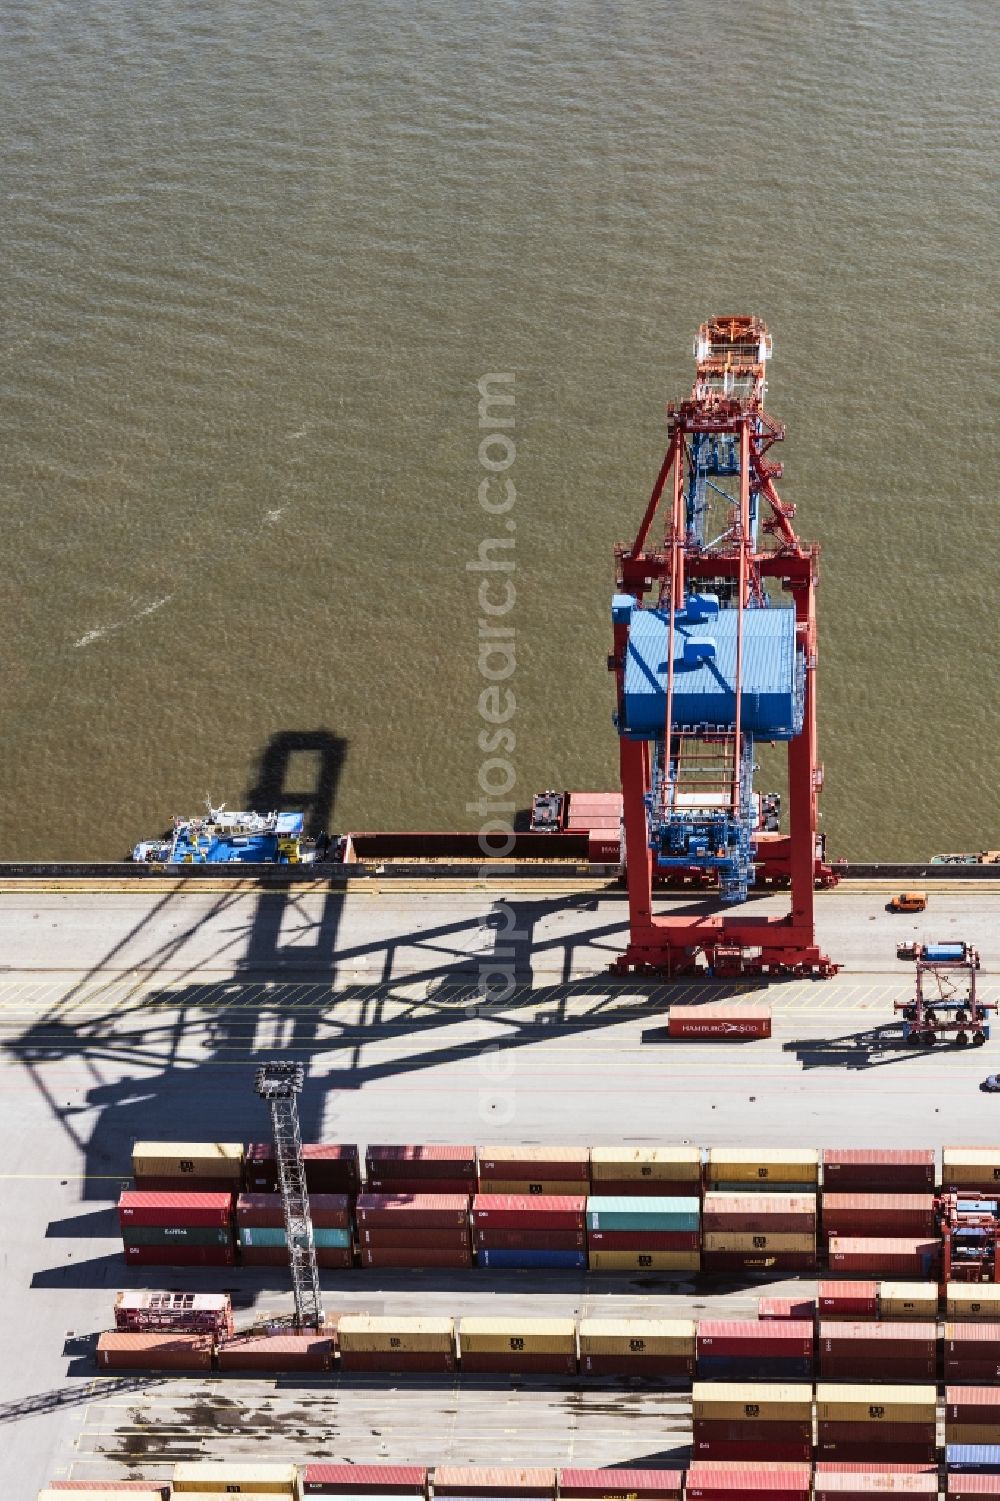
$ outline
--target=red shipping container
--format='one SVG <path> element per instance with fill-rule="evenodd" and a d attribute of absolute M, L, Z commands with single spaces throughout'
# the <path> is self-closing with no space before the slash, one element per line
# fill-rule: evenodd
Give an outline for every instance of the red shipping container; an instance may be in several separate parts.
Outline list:
<path fill-rule="evenodd" d="M 586 1228 L 586 1195 L 549 1196 L 507 1195 L 479 1195 L 475 1196 L 472 1202 L 472 1220 L 477 1228 L 487 1227 L 521 1230 L 574 1230 Z"/>
<path fill-rule="evenodd" d="M 624 1501 L 628 1498 L 635 1498 L 639 1501 L 669 1501 L 681 1497 L 684 1474 L 683 1470 L 587 1469 L 569 1468 L 558 1471 L 558 1495 L 563 1498 L 590 1498 L 594 1501 Z"/>
<path fill-rule="evenodd" d="M 817 1475 L 814 1494 L 816 1501 L 869 1501 L 873 1497 L 889 1496 L 938 1498 L 938 1476 L 929 1473 L 913 1474 L 870 1474 L 842 1472 Z"/>
<path fill-rule="evenodd" d="M 823 1230 L 828 1235 L 869 1237 L 884 1236 L 892 1237 L 931 1236 L 935 1231 L 934 1194 L 874 1194 L 825 1192 L 822 1201 Z"/>
<path fill-rule="evenodd" d="M 693 1446 L 694 1461 L 708 1458 L 733 1461 L 751 1466 L 759 1462 L 805 1462 L 810 1459 L 812 1450 L 811 1440 L 778 1442 L 763 1440 L 742 1439 L 734 1441 L 696 1439 Z M 765 1487 L 759 1494 L 767 1498 L 772 1494 L 772 1490 Z M 692 1497 L 690 1471 L 686 1495 Z"/>
<path fill-rule="evenodd" d="M 235 1194 L 234 1179 L 222 1177 L 206 1177 L 196 1179 L 197 1187 L 192 1187 L 192 1178 L 188 1175 L 136 1175 L 133 1179 L 133 1191 L 143 1193 L 163 1193 L 167 1192 L 190 1193 L 202 1196 L 209 1193 L 225 1193 L 232 1200 Z"/>
<path fill-rule="evenodd" d="M 738 1270 L 755 1271 L 810 1271 L 816 1268 L 817 1260 L 815 1255 L 807 1252 L 717 1251 L 706 1251 L 702 1250 L 702 1272 L 718 1272 Z"/>
<path fill-rule="evenodd" d="M 820 1351 L 818 1364 L 819 1376 L 822 1380 L 862 1383 L 893 1383 L 897 1384 L 933 1382 L 937 1374 L 937 1359 L 917 1352 L 897 1357 L 885 1356 L 879 1352 L 864 1354 L 843 1350 L 833 1353 Z"/>
<path fill-rule="evenodd" d="M 758 1319 L 763 1321 L 774 1320 L 808 1321 L 814 1323 L 816 1315 L 816 1305 L 814 1300 L 762 1298 L 758 1300 Z"/>
<path fill-rule="evenodd" d="M 148 1245 L 125 1245 L 123 1249 L 124 1259 L 128 1264 L 158 1266 L 232 1266 L 235 1262 L 234 1246 Z"/>
<path fill-rule="evenodd" d="M 425 1467 L 413 1466 L 385 1465 L 310 1464 L 300 1468 L 300 1480 L 304 1494 L 404 1495 L 426 1497 L 428 1472 Z"/>
<path fill-rule="evenodd" d="M 314 1335 L 276 1334 L 270 1335 L 238 1338 L 225 1342 L 218 1350 L 219 1370 L 288 1371 L 304 1370 L 317 1371 L 330 1371 L 332 1364 L 332 1343 L 330 1339 Z"/>
<path fill-rule="evenodd" d="M 546 1468 L 522 1468 L 448 1465 L 437 1467 L 434 1472 L 434 1496 L 485 1497 L 554 1497 L 556 1487 L 556 1470 Z"/>
<path fill-rule="evenodd" d="M 468 1145 L 436 1144 L 412 1145 L 369 1145 L 366 1152 L 366 1168 L 368 1176 L 432 1178 L 442 1177 L 475 1179 L 476 1174 L 477 1154 L 475 1146 Z"/>
<path fill-rule="evenodd" d="M 688 1379 L 694 1375 L 694 1359 L 689 1356 L 618 1354 L 589 1354 L 580 1357 L 581 1374 L 599 1376 L 608 1375 L 639 1376 L 651 1379 Z"/>
<path fill-rule="evenodd" d="M 820 1319 L 828 1319 L 832 1317 L 852 1319 L 878 1318 L 879 1310 L 878 1287 L 876 1282 L 820 1281 L 818 1288 L 818 1310 Z"/>
<path fill-rule="evenodd" d="M 667 1251 L 696 1251 L 700 1248 L 701 1240 L 699 1232 L 667 1231 L 592 1231 L 587 1233 L 587 1244 L 591 1250 L 612 1251 L 616 1250 Z"/>
<path fill-rule="evenodd" d="M 1000 1474 L 948 1474 L 946 1495 L 949 1501 L 970 1501 L 981 1496 L 1000 1497 Z"/>
<path fill-rule="evenodd" d="M 399 1195 L 418 1194 L 424 1196 L 452 1196 L 473 1193 L 475 1185 L 474 1180 L 467 1180 L 460 1178 L 437 1179 L 397 1176 L 378 1175 L 369 1177 L 366 1184 L 366 1192 L 385 1195 Z"/>
<path fill-rule="evenodd" d="M 362 1266 L 369 1267 L 421 1269 L 439 1267 L 457 1268 L 472 1267 L 472 1256 L 470 1246 L 464 1249 L 418 1248 L 411 1250 L 395 1247 L 386 1248 L 363 1246 L 360 1253 Z"/>
<path fill-rule="evenodd" d="M 947 1422 L 959 1422 L 981 1424 L 996 1423 L 1000 1432 L 1000 1389 L 992 1387 L 949 1385 L 945 1391 L 945 1417 Z"/>
<path fill-rule="evenodd" d="M 136 1369 L 211 1370 L 214 1344 L 212 1336 L 199 1334 L 107 1332 L 100 1335 L 97 1345 L 96 1362 L 100 1369 Z"/>
<path fill-rule="evenodd" d="M 539 1147 L 537 1156 L 527 1154 L 523 1157 L 498 1158 L 481 1155 L 479 1162 L 479 1178 L 483 1180 L 523 1180 L 535 1182 L 544 1180 L 565 1182 L 578 1181 L 588 1185 L 590 1177 L 590 1159 L 589 1148 L 574 1148 L 547 1160 Z"/>
<path fill-rule="evenodd" d="M 353 1251 L 348 1248 L 324 1247 L 316 1248 L 317 1263 L 318 1267 L 326 1269 L 346 1269 L 354 1266 Z"/>
<path fill-rule="evenodd" d="M 369 1246 L 384 1249 L 465 1249 L 470 1246 L 470 1234 L 467 1227 L 455 1227 L 436 1229 L 427 1229 L 409 1226 L 400 1228 L 380 1226 L 359 1228 L 358 1235 L 359 1244 L 363 1248 Z"/>
<path fill-rule="evenodd" d="M 229 1227 L 232 1211 L 232 1196 L 226 1193 L 125 1191 L 120 1196 L 118 1203 L 118 1218 L 123 1231 L 131 1225 L 150 1227 L 184 1227 L 225 1228 Z"/>
<path fill-rule="evenodd" d="M 867 1191 L 872 1192 L 921 1192 L 934 1188 L 936 1181 L 936 1153 L 931 1149 L 853 1149 L 824 1149 L 822 1156 L 824 1189 L 839 1192 Z"/>
<path fill-rule="evenodd" d="M 702 1227 L 704 1231 L 744 1233 L 790 1233 L 811 1234 L 817 1228 L 816 1195 L 791 1194 L 787 1195 L 749 1193 L 740 1195 L 710 1191 L 705 1196 L 702 1208 Z"/>
<path fill-rule="evenodd" d="M 587 1239 L 585 1230 L 528 1230 L 522 1231 L 491 1228 L 476 1228 L 473 1233 L 475 1249 L 504 1249 L 577 1250 L 586 1248 Z"/>
<path fill-rule="evenodd" d="M 933 1356 L 936 1352 L 938 1336 L 936 1322 L 927 1321 L 903 1322 L 854 1322 L 846 1321 L 831 1323 L 821 1321 L 818 1332 L 820 1352 L 843 1350 L 859 1356 L 867 1349 L 891 1359 L 904 1356 L 916 1349 L 923 1354 Z"/>
<path fill-rule="evenodd" d="M 875 1462 L 818 1461 L 814 1467 L 817 1474 L 847 1473 L 884 1475 L 891 1474 L 937 1474 L 937 1463 L 898 1464 Z"/>
<path fill-rule="evenodd" d="M 358 1147 L 354 1144 L 320 1143 L 303 1143 L 302 1148 L 308 1191 L 319 1193 L 334 1193 L 343 1192 L 353 1196 L 360 1190 L 361 1174 Z M 244 1163 L 244 1187 L 251 1192 L 276 1192 L 278 1185 L 278 1175 L 273 1143 L 254 1143 L 247 1146 Z"/>
<path fill-rule="evenodd" d="M 779 1496 L 786 1501 L 809 1501 L 811 1486 L 794 1475 L 767 1474 L 755 1466 L 727 1476 L 717 1473 L 703 1476 L 699 1475 L 692 1481 L 690 1471 L 687 1479 L 686 1494 L 690 1501 L 730 1501 L 735 1496 L 744 1501 L 772 1501 Z"/>
<path fill-rule="evenodd" d="M 462 1353 L 462 1369 L 464 1373 L 483 1373 L 494 1372 L 567 1374 L 576 1375 L 577 1361 L 575 1354 L 543 1353 L 520 1353 L 508 1351 Z"/>
<path fill-rule="evenodd" d="M 875 1273 L 879 1275 L 897 1275 L 927 1280 L 936 1277 L 941 1248 L 939 1241 L 929 1239 L 832 1237 L 830 1242 L 828 1256 L 831 1270 Z"/>
<path fill-rule="evenodd" d="M 455 1355 L 449 1351 L 425 1352 L 372 1351 L 348 1351 L 340 1350 L 340 1366 L 343 1371 L 372 1371 L 442 1373 L 452 1372 L 455 1368 Z"/>
<path fill-rule="evenodd" d="M 879 1447 L 877 1452 L 884 1452 L 887 1458 L 899 1462 L 932 1462 L 936 1455 L 935 1444 L 929 1441 L 900 1445 Z M 835 1454 L 843 1460 L 865 1461 L 869 1459 L 875 1450 L 868 1440 L 851 1441 L 822 1442 L 816 1452 L 828 1456 Z"/>
<path fill-rule="evenodd" d="M 168 1501 L 170 1486 L 166 1483 L 162 1486 L 155 1481 L 132 1480 L 49 1480 L 45 1490 L 74 1491 L 80 1492 L 127 1491 L 138 1493 L 142 1497 L 156 1498 L 156 1501 Z"/>
<path fill-rule="evenodd" d="M 671 1005 L 668 1011 L 667 1024 L 668 1036 L 672 1038 L 700 1038 L 706 1040 L 732 1040 L 740 1038 L 767 1038 L 771 1036 L 771 1009 L 767 1002 L 746 1002 L 731 1004 L 724 1002 L 709 1002 L 701 1005 Z"/>
<path fill-rule="evenodd" d="M 259 1266 L 282 1267 L 288 1272 L 289 1262 L 287 1247 L 279 1247 L 239 1246 L 239 1260 L 243 1266 Z"/>
<path fill-rule="evenodd" d="M 380 1225 L 387 1228 L 409 1226 L 417 1228 L 447 1228 L 451 1226 L 465 1226 L 468 1222 L 470 1200 L 465 1195 L 391 1195 L 363 1194 L 357 1199 L 356 1216 L 358 1227 Z"/>
<path fill-rule="evenodd" d="M 254 1228 L 284 1228 L 283 1204 L 280 1194 L 246 1193 L 239 1196 L 236 1202 L 236 1221 L 241 1227 Z M 314 1228 L 335 1228 L 346 1229 L 351 1227 L 351 1200 L 347 1194 L 309 1194 L 310 1210 Z"/>
<path fill-rule="evenodd" d="M 802 1321 L 775 1322 L 710 1320 L 700 1320 L 696 1327 L 696 1352 L 698 1356 L 735 1356 L 777 1358 L 810 1358 L 813 1352 L 814 1330 L 813 1324 Z"/>

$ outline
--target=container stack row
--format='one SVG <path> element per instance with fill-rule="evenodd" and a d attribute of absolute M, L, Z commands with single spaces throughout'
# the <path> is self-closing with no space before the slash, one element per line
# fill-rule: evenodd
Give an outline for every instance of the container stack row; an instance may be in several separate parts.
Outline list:
<path fill-rule="evenodd" d="M 524 1269 L 553 1268 L 581 1269 L 587 1267 L 587 1241 L 586 1196 L 582 1193 L 539 1196 L 500 1193 L 475 1195 L 471 1211 L 476 1262 L 480 1266 Z"/>
<path fill-rule="evenodd" d="M 236 1222 L 240 1259 L 244 1265 L 288 1267 L 288 1254 L 283 1205 L 280 1193 L 244 1193 L 236 1199 Z M 341 1269 L 353 1266 L 354 1229 L 350 1197 L 344 1193 L 310 1193 L 310 1207 L 317 1260 L 319 1267 Z"/>
<path fill-rule="evenodd" d="M 722 1501 L 866 1501 L 875 1496 L 938 1498 L 939 1471 L 935 1461 L 826 1461 L 712 1460 L 694 1457 L 689 1468 L 607 1469 L 554 1469 L 447 1465 L 428 1470 L 422 1466 L 309 1463 L 301 1466 L 240 1461 L 176 1463 L 171 1482 L 52 1481 L 37 1501 L 60 1501 L 73 1492 L 106 1501 L 125 1490 L 147 1501 L 165 1501 L 168 1496 L 240 1494 L 257 1498 L 339 1498 L 348 1501 L 487 1501 L 494 1497 L 512 1501 Z M 948 1449 L 949 1463 L 943 1480 L 948 1501 L 968 1501 L 971 1497 L 1000 1496 L 1000 1472 L 986 1468 L 985 1451 L 966 1451 Z M 766 1420 L 772 1425 L 789 1421 L 778 1417 Z"/>
<path fill-rule="evenodd" d="M 468 1196 L 463 1193 L 365 1193 L 358 1198 L 356 1208 L 358 1241 L 362 1265 L 370 1267 L 421 1268 L 432 1267 L 466 1268 L 472 1265 Z"/>

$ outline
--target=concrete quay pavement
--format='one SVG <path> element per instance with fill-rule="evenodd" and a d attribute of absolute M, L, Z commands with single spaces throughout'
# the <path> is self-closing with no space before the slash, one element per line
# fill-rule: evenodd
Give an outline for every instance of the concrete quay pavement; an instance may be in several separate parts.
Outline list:
<path fill-rule="evenodd" d="M 886 887 L 846 884 L 817 898 L 820 942 L 846 967 L 835 979 L 759 986 L 610 981 L 605 971 L 627 934 L 627 908 L 619 892 L 588 880 L 480 884 L 392 879 L 334 889 L 247 890 L 168 883 L 104 892 L 51 882 L 0 891 L 4 1265 L 9 1346 L 0 1392 L 11 1496 L 30 1500 L 49 1477 L 158 1476 L 179 1456 L 619 1464 L 682 1454 L 689 1437 L 687 1397 L 615 1383 L 449 1382 L 356 1380 L 96 1378 L 90 1355 L 94 1334 L 109 1325 L 115 1290 L 124 1286 L 230 1287 L 241 1310 L 288 1309 L 284 1278 L 271 1272 L 125 1269 L 114 1210 L 135 1137 L 250 1140 L 265 1136 L 269 1122 L 252 1088 L 254 1066 L 265 1056 L 297 1056 L 309 1068 L 301 1115 L 306 1139 L 615 1142 L 865 1145 L 987 1144 L 1000 1138 L 999 1102 L 977 1091 L 996 1050 L 911 1052 L 901 1047 L 891 1003 L 908 995 L 912 969 L 894 958 L 898 938 L 969 939 L 982 950 L 981 993 L 1000 996 L 1000 884 L 943 883 L 920 918 L 889 916 Z M 324 1277 L 329 1307 L 461 1313 L 495 1311 L 752 1316 L 761 1285 L 556 1273 L 381 1273 L 357 1270 Z M 667 1043 L 663 1026 L 670 1002 L 739 993 L 773 1002 L 774 1037 L 754 1044 Z M 517 989 L 501 1004 L 481 1006 L 477 981 L 492 965 L 513 966 Z M 755 898 L 754 910 L 783 910 L 786 897 Z"/>

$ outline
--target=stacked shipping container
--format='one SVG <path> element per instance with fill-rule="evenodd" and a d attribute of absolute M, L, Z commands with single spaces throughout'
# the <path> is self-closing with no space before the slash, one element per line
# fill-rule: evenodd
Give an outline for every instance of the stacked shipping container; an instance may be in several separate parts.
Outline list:
<path fill-rule="evenodd" d="M 303 1143 L 302 1150 L 307 1189 L 310 1194 L 345 1194 L 353 1200 L 361 1190 L 361 1173 L 359 1149 L 356 1144 L 338 1143 Z M 243 1186 L 248 1193 L 274 1193 L 278 1191 L 278 1172 L 273 1143 L 251 1143 L 246 1147 Z"/>
<path fill-rule="evenodd" d="M 789 1383 L 709 1383 L 697 1381 L 692 1390 L 693 1428 L 693 1457 L 695 1463 L 705 1459 L 751 1464 L 759 1461 L 807 1463 L 813 1454 L 812 1385 Z"/>
<path fill-rule="evenodd" d="M 486 1195 L 571 1196 L 588 1193 L 590 1189 L 590 1151 L 587 1147 L 519 1146 L 484 1146 L 479 1153 L 478 1194 Z"/>
<path fill-rule="evenodd" d="M 456 1360 L 456 1340 L 454 1320 L 449 1317 L 428 1317 L 374 1316 L 366 1314 L 345 1314 L 339 1319 L 338 1336 L 341 1368 L 345 1371 L 375 1371 L 448 1373 L 454 1371 Z"/>
<path fill-rule="evenodd" d="M 753 1464 L 714 1464 L 695 1461 L 686 1478 L 686 1495 L 689 1501 L 747 1501 L 809 1501 L 813 1489 L 810 1465 L 757 1462 Z"/>
<path fill-rule="evenodd" d="M 623 1496 L 638 1501 L 677 1501 L 682 1495 L 684 1473 L 681 1469 L 563 1469 L 558 1472 L 557 1489 L 559 1497 L 572 1501 L 622 1501 Z"/>
<path fill-rule="evenodd" d="M 945 1391 L 945 1436 L 947 1444 L 971 1445 L 995 1442 L 1000 1434 L 1000 1388 L 990 1387 L 948 1385 Z"/>
<path fill-rule="evenodd" d="M 586 1202 L 587 1262 L 590 1269 L 599 1271 L 644 1270 L 669 1271 L 697 1271 L 700 1267 L 700 1200 L 696 1197 L 663 1198 L 650 1196 L 591 1196 Z"/>
<path fill-rule="evenodd" d="M 237 1235 L 243 1264 L 289 1266 L 282 1198 L 279 1194 L 252 1193 L 240 1195 L 236 1204 Z M 345 1194 L 329 1194 L 313 1193 L 309 1198 L 318 1266 L 328 1268 L 347 1268 L 352 1266 L 354 1241 L 350 1198 Z"/>
<path fill-rule="evenodd" d="M 580 1371 L 584 1375 L 638 1376 L 671 1380 L 690 1380 L 694 1373 L 695 1341 L 695 1321 L 683 1319 L 596 1319 L 581 1319 L 578 1330 Z"/>
<path fill-rule="evenodd" d="M 820 1376 L 825 1380 L 841 1380 L 901 1382 L 935 1381 L 937 1372 L 937 1326 L 935 1322 L 906 1323 L 902 1322 L 857 1323 L 844 1321 L 820 1322 L 818 1343 Z"/>
<path fill-rule="evenodd" d="M 428 1473 L 425 1467 L 392 1465 L 310 1464 L 300 1470 L 300 1483 L 303 1496 L 349 1496 L 426 1498 Z"/>
<path fill-rule="evenodd" d="M 479 1265 L 522 1268 L 555 1267 L 583 1268 L 587 1265 L 586 1197 L 580 1193 L 569 1195 L 477 1194 L 472 1205 L 472 1221 L 476 1258 Z"/>
<path fill-rule="evenodd" d="M 358 1198 L 356 1208 L 357 1234 L 362 1265 L 372 1267 L 420 1268 L 435 1267 L 464 1268 L 472 1265 L 469 1223 L 469 1199 L 463 1194 L 366 1194 Z"/>
<path fill-rule="evenodd" d="M 477 1156 L 475 1147 L 468 1145 L 409 1145 L 369 1145 L 366 1154 L 366 1189 L 367 1193 L 428 1195 L 435 1194 L 462 1195 L 470 1199 L 476 1189 L 477 1173 Z"/>
<path fill-rule="evenodd" d="M 224 1462 L 179 1463 L 175 1465 L 173 1475 L 173 1494 L 204 1493 L 241 1493 L 255 1496 L 280 1496 L 293 1497 L 297 1495 L 297 1466 L 285 1464 L 250 1463 L 233 1460 Z"/>
<path fill-rule="evenodd" d="M 555 1497 L 556 1473 L 554 1469 L 542 1468 L 525 1469 L 501 1467 L 478 1467 L 440 1466 L 435 1468 L 433 1475 L 433 1492 L 438 1501 L 448 1498 L 541 1498 L 548 1501 Z"/>
<path fill-rule="evenodd" d="M 703 1208 L 703 1268 L 707 1271 L 755 1269 L 802 1271 L 814 1269 L 816 1264 L 816 1196 L 814 1192 L 710 1191 L 706 1192 Z"/>
<path fill-rule="evenodd" d="M 129 1264 L 150 1265 L 232 1266 L 235 1260 L 232 1223 L 232 1196 L 227 1192 L 144 1191 L 136 1190 L 122 1192 L 118 1204 L 118 1213 L 123 1239 L 125 1261 Z"/>
<path fill-rule="evenodd" d="M 935 1459 L 937 1394 L 935 1385 L 841 1385 L 821 1383 L 816 1388 L 818 1454 L 825 1459 L 869 1462 L 875 1460 L 898 1463 L 930 1463 Z"/>
<path fill-rule="evenodd" d="M 943 1373 L 946 1382 L 977 1385 L 1000 1382 L 1000 1323 L 945 1323 L 943 1346 Z"/>
<path fill-rule="evenodd" d="M 241 1187 L 244 1151 L 241 1143 L 180 1143 L 139 1141 L 134 1144 L 132 1161 L 135 1189 L 153 1192 L 174 1192 L 181 1191 L 238 1193 Z"/>
<path fill-rule="evenodd" d="M 513 1315 L 505 1317 L 463 1317 L 459 1325 L 459 1348 L 463 1373 L 495 1372 L 536 1373 L 574 1375 L 577 1369 L 577 1334 L 575 1321 L 570 1318 L 522 1318 Z"/>
<path fill-rule="evenodd" d="M 812 1322 L 786 1320 L 764 1321 L 737 1321 L 703 1320 L 697 1324 L 696 1347 L 696 1369 L 699 1380 L 776 1380 L 793 1381 L 812 1378 L 813 1373 L 814 1327 Z"/>
<path fill-rule="evenodd" d="M 701 1197 L 701 1151 L 698 1147 L 682 1145 L 657 1147 L 592 1147 L 590 1153 L 590 1186 L 594 1195 L 611 1196 Z"/>

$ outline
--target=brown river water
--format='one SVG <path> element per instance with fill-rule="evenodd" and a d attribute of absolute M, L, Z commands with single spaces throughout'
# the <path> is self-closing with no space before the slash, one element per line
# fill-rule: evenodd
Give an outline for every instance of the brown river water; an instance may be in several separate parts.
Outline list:
<path fill-rule="evenodd" d="M 0 20 L 2 463 L 2 858 L 111 858 L 204 800 L 307 802 L 327 828 L 475 827 L 480 763 L 479 575 L 466 569 L 486 538 L 510 541 L 516 744 L 508 750 L 520 806 L 540 787 L 612 788 L 618 763 L 607 656 L 613 543 L 634 532 L 665 446 L 664 403 L 690 389 L 694 329 L 712 312 L 758 312 L 774 335 L 768 409 L 787 424 L 782 495 L 797 504 L 799 534 L 822 543 L 819 705 L 831 853 L 896 859 L 1000 844 L 996 694 L 1000 519 L 991 476 L 996 451 L 997 115 L 1000 9 L 984 0 L 577 1 L 573 4 L 184 0 L 6 1 Z M 486 373 L 513 373 L 510 439 L 516 502 L 502 520 L 482 511 L 478 380 Z"/>

